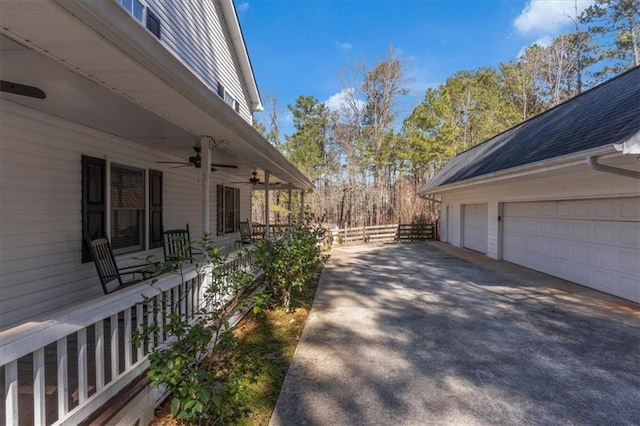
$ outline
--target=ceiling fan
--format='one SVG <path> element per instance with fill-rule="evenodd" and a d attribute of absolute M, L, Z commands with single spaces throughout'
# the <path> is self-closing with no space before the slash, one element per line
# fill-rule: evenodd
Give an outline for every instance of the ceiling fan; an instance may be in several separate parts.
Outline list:
<path fill-rule="evenodd" d="M 255 168 L 252 172 L 252 176 L 248 179 L 248 182 L 247 181 L 231 182 L 234 183 L 247 183 L 254 185 L 260 183 L 260 179 L 257 177 L 257 173 L 258 174 L 256 169 Z"/>
<path fill-rule="evenodd" d="M 201 149 L 200 147 L 193 147 L 196 154 L 195 156 L 190 156 L 187 162 L 160 161 L 157 163 L 166 164 L 177 164 L 177 166 L 171 168 L 190 167 L 201 168 L 202 159 L 200 155 Z M 231 168 L 236 169 L 239 167 L 235 165 L 225 164 L 221 164 L 211 163 L 211 171 L 217 171 L 216 167 L 225 168 Z"/>

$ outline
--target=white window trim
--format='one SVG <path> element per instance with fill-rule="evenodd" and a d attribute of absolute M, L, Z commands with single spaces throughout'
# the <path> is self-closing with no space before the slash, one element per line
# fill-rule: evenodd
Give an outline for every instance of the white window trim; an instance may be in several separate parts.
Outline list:
<path fill-rule="evenodd" d="M 144 172 L 144 230 L 143 245 L 142 249 L 120 253 L 119 250 L 114 250 L 114 257 L 126 257 L 146 252 L 150 250 L 150 227 L 151 213 L 149 193 L 150 177 L 149 168 L 145 167 L 139 167 L 126 164 L 119 162 L 113 162 L 105 157 L 105 186 L 106 184 L 105 192 L 106 196 L 105 205 L 106 224 L 105 229 L 110 242 L 112 239 L 112 221 L 111 182 L 111 169 L 112 165 L 126 167 L 140 170 Z"/>

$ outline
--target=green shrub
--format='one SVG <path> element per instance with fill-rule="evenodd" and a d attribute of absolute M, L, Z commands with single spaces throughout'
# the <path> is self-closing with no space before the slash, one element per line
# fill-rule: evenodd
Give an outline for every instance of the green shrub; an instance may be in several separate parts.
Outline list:
<path fill-rule="evenodd" d="M 307 220 L 301 223 L 294 222 L 283 238 L 275 240 L 261 240 L 256 245 L 255 258 L 256 264 L 262 268 L 265 274 L 265 279 L 269 287 L 282 302 L 282 306 L 286 311 L 290 311 L 293 290 L 302 288 L 311 278 L 321 265 L 323 261 L 322 249 L 327 239 L 327 230 L 321 226 L 321 221 L 317 220 L 311 215 L 307 215 Z"/>
<path fill-rule="evenodd" d="M 199 280 L 207 276 L 209 285 L 203 292 L 203 303 L 190 320 L 179 314 L 180 301 L 173 301 L 172 312 L 162 319 L 162 328 L 155 322 L 147 323 L 134 332 L 133 343 L 138 347 L 163 333 L 166 342 L 155 348 L 149 355 L 150 366 L 147 373 L 154 386 L 163 385 L 171 392 L 171 415 L 181 422 L 211 424 L 232 424 L 241 418 L 245 411 L 237 403 L 238 386 L 230 385 L 224 386 L 218 372 L 212 370 L 206 359 L 214 352 L 231 350 L 237 343 L 225 316 L 229 303 L 228 294 L 235 294 L 235 301 L 254 280 L 250 273 L 240 270 L 230 273 L 225 265 L 227 258 L 220 247 L 214 246 L 208 234 L 203 237 L 198 249 L 203 257 L 177 259 L 158 266 L 158 273 L 179 273 L 184 284 L 184 261 L 191 261 L 196 264 Z M 155 319 L 164 300 L 144 298 L 147 312 L 152 312 Z M 239 253 L 239 263 L 245 254 Z"/>

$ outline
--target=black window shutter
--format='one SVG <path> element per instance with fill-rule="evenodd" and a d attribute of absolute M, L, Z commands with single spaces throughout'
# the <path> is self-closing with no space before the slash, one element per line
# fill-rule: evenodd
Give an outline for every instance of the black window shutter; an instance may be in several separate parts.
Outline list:
<path fill-rule="evenodd" d="M 163 230 L 162 219 L 163 189 L 162 172 L 154 170 L 149 170 L 150 186 L 150 239 L 149 244 L 150 248 L 155 248 L 163 245 Z"/>
<path fill-rule="evenodd" d="M 224 185 L 217 185 L 217 208 L 216 235 L 224 235 Z"/>
<path fill-rule="evenodd" d="M 151 11 L 147 9 L 147 20 L 146 25 L 150 32 L 156 36 L 159 40 L 161 37 L 161 26 L 160 21 Z"/>
<path fill-rule="evenodd" d="M 235 199 L 234 226 L 234 231 L 237 232 L 240 230 L 240 189 L 236 188 L 235 189 L 235 194 L 234 201 Z"/>
<path fill-rule="evenodd" d="M 88 234 L 91 239 L 106 237 L 106 186 L 105 182 L 106 176 L 106 160 L 82 155 L 82 236 Z M 88 246 L 82 237 L 82 263 L 89 262 L 92 260 Z"/>

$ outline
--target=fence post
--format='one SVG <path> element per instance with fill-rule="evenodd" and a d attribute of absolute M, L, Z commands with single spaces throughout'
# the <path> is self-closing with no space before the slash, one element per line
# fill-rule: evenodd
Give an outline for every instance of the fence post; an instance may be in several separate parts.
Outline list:
<path fill-rule="evenodd" d="M 362 239 L 365 244 L 367 242 L 366 237 L 366 228 L 364 224 L 363 223 L 362 230 Z"/>

